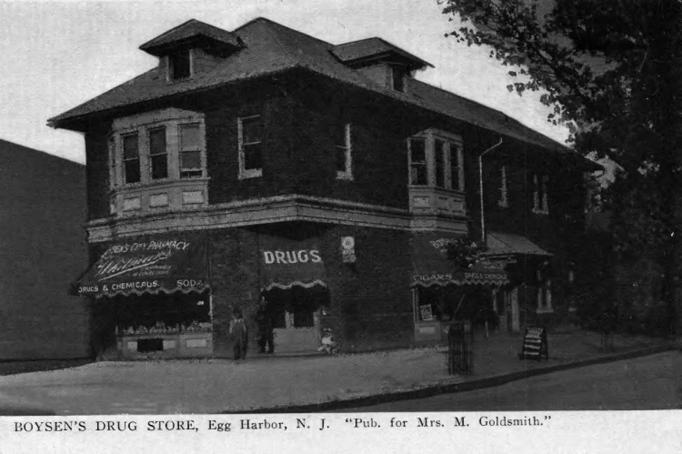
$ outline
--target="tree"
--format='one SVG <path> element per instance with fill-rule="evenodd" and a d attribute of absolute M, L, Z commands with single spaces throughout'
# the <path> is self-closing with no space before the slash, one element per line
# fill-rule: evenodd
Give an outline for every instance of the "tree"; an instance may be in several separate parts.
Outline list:
<path fill-rule="evenodd" d="M 520 93 L 542 90 L 541 101 L 553 108 L 548 120 L 554 123 L 566 122 L 571 130 L 571 140 L 577 152 L 585 154 L 596 152 L 599 157 L 607 156 L 621 167 L 616 181 L 603 195 L 603 200 L 614 214 L 611 225 L 615 253 L 620 261 L 637 260 L 642 257 L 651 257 L 661 268 L 660 282 L 655 297 L 665 302 L 669 321 L 675 320 L 675 300 L 682 295 L 680 276 L 680 226 L 682 222 L 682 162 L 679 151 L 682 120 L 680 89 L 682 78 L 682 41 L 680 31 L 682 4 L 679 0 L 547 0 L 440 0 L 446 14 L 462 20 L 461 25 L 448 35 L 469 45 L 489 46 L 491 56 L 510 68 L 509 74 L 516 80 L 507 89 Z M 668 329 L 674 333 L 675 326 L 672 322 Z"/>

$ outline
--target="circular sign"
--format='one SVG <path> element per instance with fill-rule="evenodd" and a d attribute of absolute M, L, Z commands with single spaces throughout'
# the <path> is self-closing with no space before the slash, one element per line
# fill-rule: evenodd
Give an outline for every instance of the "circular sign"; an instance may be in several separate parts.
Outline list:
<path fill-rule="evenodd" d="M 345 236 L 347 237 L 342 237 L 341 242 L 342 247 L 345 249 L 350 249 L 354 248 L 355 244 L 355 242 L 354 237 L 350 236 Z"/>

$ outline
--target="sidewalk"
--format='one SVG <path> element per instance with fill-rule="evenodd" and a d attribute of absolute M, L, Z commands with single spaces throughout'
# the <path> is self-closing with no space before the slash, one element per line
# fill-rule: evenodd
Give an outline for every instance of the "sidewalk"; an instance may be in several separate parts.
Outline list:
<path fill-rule="evenodd" d="M 0 408 L 28 408 L 38 412 L 62 414 L 173 413 L 211 413 L 287 409 L 312 411 L 316 408 L 329 408 L 329 403 L 351 400 L 357 403 L 372 396 L 402 393 L 436 392 L 440 390 L 453 390 L 458 387 L 492 386 L 499 377 L 519 378 L 540 368 L 565 367 L 583 360 L 602 361 L 614 355 L 599 352 L 600 337 L 597 333 L 575 331 L 549 334 L 550 361 L 522 361 L 517 358 L 522 335 L 494 334 L 488 340 L 477 334 L 474 344 L 474 373 L 470 376 L 448 376 L 446 364 L 446 349 L 442 347 L 423 348 L 338 356 L 252 358 L 238 363 L 224 359 L 123 362 L 98 362 L 68 369 L 29 373 L 0 377 Z M 650 338 L 616 336 L 614 340 L 615 354 L 662 349 L 667 345 L 664 341 Z"/>

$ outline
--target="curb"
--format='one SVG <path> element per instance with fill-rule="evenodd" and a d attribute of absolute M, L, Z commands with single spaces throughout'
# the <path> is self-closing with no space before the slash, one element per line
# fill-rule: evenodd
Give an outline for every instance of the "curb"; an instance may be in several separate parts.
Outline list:
<path fill-rule="evenodd" d="M 535 376 L 576 368 L 640 357 L 676 350 L 682 351 L 679 346 L 671 345 L 660 345 L 616 354 L 549 366 L 530 369 L 471 380 L 459 383 L 443 384 L 429 386 L 412 390 L 391 392 L 361 397 L 310 404 L 283 406 L 245 410 L 220 412 L 224 414 L 253 414 L 276 413 L 300 413 L 327 412 L 350 408 L 374 405 L 396 401 L 424 398 L 444 394 L 469 391 L 497 386 Z"/>

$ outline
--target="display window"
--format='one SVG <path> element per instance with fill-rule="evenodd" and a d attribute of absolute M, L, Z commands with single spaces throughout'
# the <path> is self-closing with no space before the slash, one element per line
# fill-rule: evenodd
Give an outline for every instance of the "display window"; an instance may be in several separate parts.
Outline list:
<path fill-rule="evenodd" d="M 150 294 L 121 296 L 112 298 L 115 309 L 116 327 L 117 334 L 128 336 L 158 334 L 175 334 L 196 332 L 211 331 L 209 291 L 201 293 L 193 293 L 185 294 L 180 292 L 154 295 Z"/>

